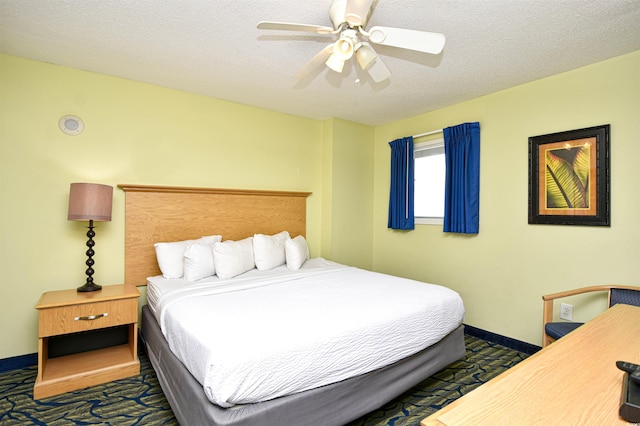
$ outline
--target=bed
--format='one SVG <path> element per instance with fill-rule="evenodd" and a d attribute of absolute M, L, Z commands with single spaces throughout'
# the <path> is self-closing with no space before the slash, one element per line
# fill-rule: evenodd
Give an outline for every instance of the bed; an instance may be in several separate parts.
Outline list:
<path fill-rule="evenodd" d="M 128 185 L 119 185 L 125 192 L 125 279 L 128 284 L 148 285 L 147 296 L 150 303 L 142 308 L 141 337 L 162 388 L 179 423 L 193 425 L 344 424 L 376 409 L 463 356 L 465 352 L 462 321 L 464 309 L 458 295 L 446 288 L 366 271 L 319 258 L 299 260 L 301 251 L 292 250 L 292 262 L 264 268 L 256 267 L 233 276 L 224 276 L 221 264 L 218 273 L 195 281 L 163 276 L 154 244 L 198 239 L 206 235 L 221 235 L 219 250 L 228 241 L 238 242 L 260 237 L 268 242 L 287 229 L 287 247 L 302 247 L 306 228 L 306 192 L 258 191 Z M 431 315 L 440 310 L 442 315 L 425 322 L 419 314 L 411 314 L 408 323 L 395 322 L 374 333 L 378 326 L 360 323 L 360 318 L 380 319 L 393 310 L 409 312 L 414 300 L 433 296 L 393 297 L 399 299 L 381 308 L 373 295 L 384 296 L 390 285 L 396 291 L 405 286 L 421 293 L 429 288 L 443 296 L 427 308 L 415 307 Z M 318 340 L 329 324 L 350 324 L 351 334 L 341 333 L 328 344 Z M 361 293 L 343 294 L 337 299 L 325 298 L 334 291 L 357 291 Z M 293 353 L 282 358 L 281 348 L 294 344 Z M 236 353 L 224 354 L 217 348 L 224 346 L 238 348 Z M 306 361 L 309 353 L 320 354 L 314 361 Z M 448 323 L 436 331 L 430 329 L 439 322 Z M 288 306 L 295 308 L 293 313 L 282 314 Z M 206 307 L 202 312 L 196 311 L 193 304 Z M 342 369 L 339 361 L 353 364 Z M 245 374 L 249 366 L 255 370 L 251 375 Z M 283 333 L 267 335 L 271 330 Z M 340 347 L 353 349 L 339 352 Z"/>

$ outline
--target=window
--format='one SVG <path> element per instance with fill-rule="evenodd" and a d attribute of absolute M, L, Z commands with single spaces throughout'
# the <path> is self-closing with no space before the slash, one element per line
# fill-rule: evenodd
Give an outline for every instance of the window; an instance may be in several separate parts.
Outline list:
<path fill-rule="evenodd" d="M 444 210 L 445 175 L 445 163 L 444 138 L 434 140 L 417 144 L 414 144 L 414 215 L 416 224 L 443 224 Z"/>

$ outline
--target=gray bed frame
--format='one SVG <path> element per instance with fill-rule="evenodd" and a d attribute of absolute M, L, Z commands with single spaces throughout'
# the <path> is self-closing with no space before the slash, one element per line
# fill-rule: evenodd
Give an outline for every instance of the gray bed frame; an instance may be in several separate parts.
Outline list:
<path fill-rule="evenodd" d="M 195 379 L 171 351 L 150 309 L 144 305 L 142 312 L 141 337 L 160 384 L 177 420 L 183 425 L 195 426 L 202 425 L 258 425 L 262 426 L 305 425 L 343 425 L 377 409 L 453 362 L 462 358 L 465 354 L 464 335 L 464 325 L 459 327 L 436 344 L 414 355 L 383 368 L 333 384 L 259 403 L 222 408 L 212 403 L 207 399 L 201 384 Z"/>

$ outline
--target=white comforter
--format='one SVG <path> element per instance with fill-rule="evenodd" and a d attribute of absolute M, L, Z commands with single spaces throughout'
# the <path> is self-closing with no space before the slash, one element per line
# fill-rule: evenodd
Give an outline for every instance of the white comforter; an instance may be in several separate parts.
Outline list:
<path fill-rule="evenodd" d="M 156 277 L 149 279 L 149 294 L 154 303 L 153 310 L 171 349 L 203 387 L 209 400 L 222 407 L 262 401 L 328 384 L 378 369 L 415 353 L 437 342 L 461 324 L 464 316 L 464 306 L 458 294 L 447 288 L 344 266 L 320 258 L 308 260 L 299 271 L 290 271 L 283 267 L 261 272 L 254 270 L 232 279 L 222 280 L 215 278 L 187 284 L 178 280 L 166 280 Z"/>

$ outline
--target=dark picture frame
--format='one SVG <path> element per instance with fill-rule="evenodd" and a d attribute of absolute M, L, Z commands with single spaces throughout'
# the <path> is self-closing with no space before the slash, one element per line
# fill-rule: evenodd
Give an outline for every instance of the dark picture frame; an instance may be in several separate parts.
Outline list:
<path fill-rule="evenodd" d="M 610 124 L 531 137 L 529 139 L 529 224 L 585 225 L 590 226 L 610 226 L 610 174 L 609 170 Z"/>

